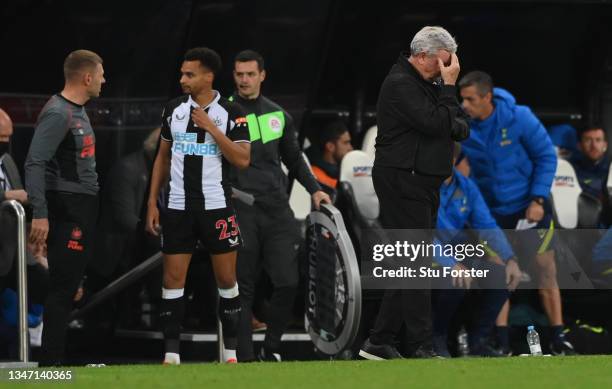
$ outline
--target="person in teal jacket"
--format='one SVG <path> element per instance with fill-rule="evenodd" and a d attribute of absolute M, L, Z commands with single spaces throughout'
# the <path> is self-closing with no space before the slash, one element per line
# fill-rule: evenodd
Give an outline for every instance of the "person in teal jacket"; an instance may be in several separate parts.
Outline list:
<path fill-rule="evenodd" d="M 516 104 L 515 98 L 506 90 L 493 87 L 492 77 L 482 71 L 473 71 L 464 76 L 459 83 L 463 108 L 470 117 L 470 137 L 461 144 L 471 166 L 472 175 L 499 226 L 505 229 L 515 229 L 520 226 L 529 227 L 529 233 L 521 236 L 516 248 L 521 259 L 533 259 L 534 270 L 538 277 L 539 294 L 551 328 L 551 352 L 556 355 L 575 354 L 572 345 L 564 338 L 561 296 L 557 280 L 554 250 L 554 225 L 549 198 L 557 163 L 555 149 L 545 128 L 528 107 Z"/>
<path fill-rule="evenodd" d="M 514 290 L 520 281 L 521 273 L 514 253 L 504 233 L 497 225 L 476 184 L 454 168 L 452 176 L 446 179 L 440 190 L 440 204 L 436 227 L 445 243 L 465 243 L 467 237 L 464 229 L 468 228 L 476 234 L 479 241 L 486 242 L 488 255 L 482 258 L 467 258 L 460 261 L 456 258 L 447 256 L 433 258 L 438 265 L 458 269 L 470 268 L 488 270 L 488 276 L 478 281 L 479 287 L 486 290 L 478 306 L 477 315 L 469 332 L 470 354 L 482 356 L 503 356 L 501 352 L 490 347 L 487 341 L 499 312 L 509 296 L 509 291 Z M 457 280 L 450 280 L 441 278 L 433 283 L 440 289 L 435 291 L 433 301 L 433 336 L 434 349 L 439 355 L 450 357 L 447 347 L 447 334 L 451 319 L 463 300 L 472 280 L 468 279 L 464 280 L 456 288 Z M 456 160 L 460 154 L 461 146 L 456 142 L 454 155 Z M 446 281 L 446 285 L 439 284 Z"/>

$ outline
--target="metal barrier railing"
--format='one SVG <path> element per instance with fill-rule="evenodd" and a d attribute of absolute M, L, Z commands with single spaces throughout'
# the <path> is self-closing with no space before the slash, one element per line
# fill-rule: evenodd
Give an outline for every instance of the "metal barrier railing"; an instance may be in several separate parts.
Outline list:
<path fill-rule="evenodd" d="M 7 208 L 11 208 L 15 213 L 17 217 L 17 274 L 18 280 L 17 284 L 18 288 L 18 325 L 19 347 L 19 357 L 20 361 L 25 363 L 29 362 L 28 331 L 28 325 L 27 316 L 28 312 L 27 299 L 27 281 L 26 246 L 26 221 L 24 209 L 20 203 L 14 200 L 6 200 L 0 206 L 0 215 Z"/>
<path fill-rule="evenodd" d="M 162 252 L 157 252 L 141 263 L 116 279 L 101 290 L 91 296 L 83 307 L 73 310 L 70 315 L 69 320 L 73 320 L 89 312 L 94 308 L 105 302 L 143 277 L 151 271 L 162 264 Z"/>
<path fill-rule="evenodd" d="M 121 276 L 91 297 L 86 305 L 71 312 L 70 320 L 75 319 L 89 312 L 94 308 L 105 302 L 143 277 L 149 272 L 162 264 L 162 252 L 157 252 L 137 266 Z M 219 363 L 223 363 L 223 332 L 220 320 L 217 318 L 218 359 Z"/>

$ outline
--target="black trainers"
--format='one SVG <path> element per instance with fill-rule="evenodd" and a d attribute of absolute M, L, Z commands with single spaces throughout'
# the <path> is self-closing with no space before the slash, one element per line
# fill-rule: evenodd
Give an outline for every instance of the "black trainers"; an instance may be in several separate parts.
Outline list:
<path fill-rule="evenodd" d="M 412 356 L 413 358 L 426 359 L 434 358 L 441 359 L 445 359 L 445 357 L 436 353 L 432 347 L 430 346 L 420 345 L 413 354 Z"/>
<path fill-rule="evenodd" d="M 573 345 L 569 341 L 565 340 L 559 340 L 561 341 L 554 342 L 550 344 L 550 350 L 552 355 L 559 356 L 565 356 L 576 355 L 578 354 L 574 349 Z"/>
<path fill-rule="evenodd" d="M 265 349 L 265 347 L 262 347 L 258 356 L 258 360 L 262 362 L 281 362 L 282 360 L 281 355 L 278 353 L 272 352 L 268 350 Z"/>
<path fill-rule="evenodd" d="M 359 356 L 365 359 L 370 360 L 378 360 L 399 359 L 403 358 L 399 352 L 394 346 L 385 344 L 381 345 L 377 345 L 373 344 L 367 338 L 359 352 Z"/>
<path fill-rule="evenodd" d="M 447 343 L 447 337 L 443 335 L 439 336 L 434 336 L 433 339 L 433 351 L 438 355 L 444 358 L 451 358 L 451 354 L 448 350 Z"/>
<path fill-rule="evenodd" d="M 507 348 L 500 346 L 496 347 L 495 346 L 495 350 L 504 357 L 509 357 L 513 355 L 513 353 L 511 349 L 509 347 Z"/>
<path fill-rule="evenodd" d="M 477 346 L 472 346 L 470 349 L 470 356 L 483 357 L 505 357 L 509 356 L 501 351 L 501 349 L 497 349 L 485 342 Z"/>

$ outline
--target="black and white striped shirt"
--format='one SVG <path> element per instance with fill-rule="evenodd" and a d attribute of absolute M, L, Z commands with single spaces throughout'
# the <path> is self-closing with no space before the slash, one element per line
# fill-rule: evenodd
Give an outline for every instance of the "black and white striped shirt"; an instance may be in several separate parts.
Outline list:
<path fill-rule="evenodd" d="M 195 126 L 191 118 L 192 110 L 201 108 L 188 94 L 169 101 L 164 109 L 161 136 L 162 141 L 172 142 L 171 150 L 170 189 L 167 202 L 168 208 L 176 210 L 209 210 L 230 207 L 231 188 L 229 178 L 229 163 L 223 156 L 219 147 L 212 136 L 204 130 Z M 221 97 L 219 93 L 215 91 L 216 96 L 210 104 L 203 108 L 219 129 L 233 142 L 250 142 L 247 121 L 241 106 Z"/>

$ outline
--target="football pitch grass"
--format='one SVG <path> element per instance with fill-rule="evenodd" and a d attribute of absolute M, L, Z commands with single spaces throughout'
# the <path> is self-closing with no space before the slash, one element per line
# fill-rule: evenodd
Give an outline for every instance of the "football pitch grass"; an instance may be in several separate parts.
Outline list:
<path fill-rule="evenodd" d="M 249 363 L 233 365 L 221 365 L 214 363 L 189 363 L 178 366 L 146 365 L 121 365 L 96 368 L 92 367 L 65 368 L 72 370 L 73 379 L 69 382 L 57 382 L 52 386 L 113 389 L 118 388 L 219 388 L 237 389 L 280 388 L 334 389 L 349 388 L 451 388 L 612 388 L 612 356 L 577 356 L 573 357 L 519 357 L 494 359 L 474 358 L 465 358 L 446 360 L 345 361 L 284 362 L 280 363 Z M 8 383 L 5 378 L 0 386 L 5 388 L 7 383 L 12 387 L 23 388 L 35 385 Z"/>

